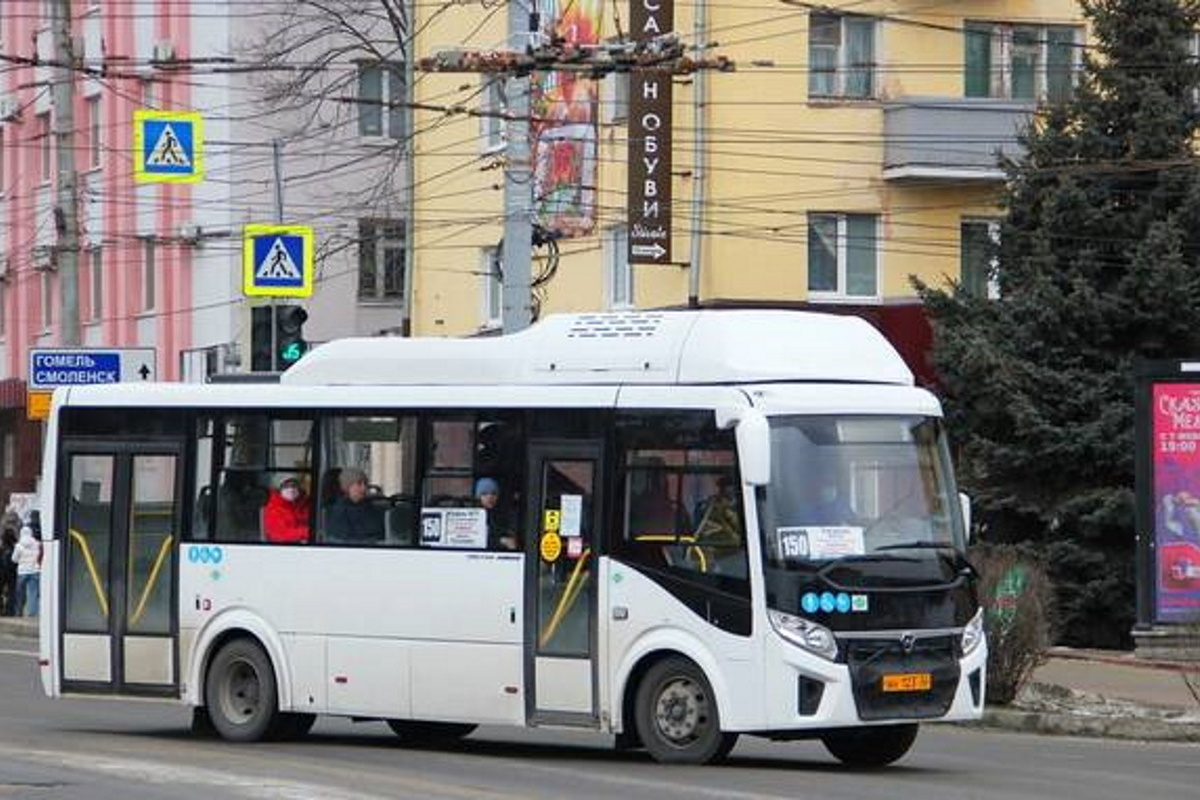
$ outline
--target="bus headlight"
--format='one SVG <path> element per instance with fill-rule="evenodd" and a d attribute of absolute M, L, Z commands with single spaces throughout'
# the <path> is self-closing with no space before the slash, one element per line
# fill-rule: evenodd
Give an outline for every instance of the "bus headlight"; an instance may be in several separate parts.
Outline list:
<path fill-rule="evenodd" d="M 837 655 L 837 643 L 832 631 L 825 627 L 803 618 L 768 608 L 768 616 L 773 627 L 782 637 L 806 650 L 829 660 L 834 660 Z"/>
<path fill-rule="evenodd" d="M 963 629 L 961 641 L 961 647 L 963 658 L 974 652 L 984 640 L 984 614 L 981 607 Z"/>

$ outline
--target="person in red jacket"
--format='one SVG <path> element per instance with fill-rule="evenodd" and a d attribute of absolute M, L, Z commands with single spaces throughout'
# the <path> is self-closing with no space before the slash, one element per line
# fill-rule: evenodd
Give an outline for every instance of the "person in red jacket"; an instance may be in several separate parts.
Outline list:
<path fill-rule="evenodd" d="M 278 490 L 272 490 L 265 508 L 264 517 L 264 536 L 267 541 L 285 543 L 306 543 L 309 537 L 310 502 L 296 478 L 288 477 L 282 481 Z"/>

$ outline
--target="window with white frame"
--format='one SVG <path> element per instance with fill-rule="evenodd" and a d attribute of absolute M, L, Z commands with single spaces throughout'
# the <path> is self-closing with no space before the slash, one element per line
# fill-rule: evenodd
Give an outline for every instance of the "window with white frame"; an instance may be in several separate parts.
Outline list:
<path fill-rule="evenodd" d="M 358 64 L 358 120 L 359 134 L 368 137 L 383 137 L 399 140 L 406 137 L 406 119 L 404 73 L 403 65 L 395 62 L 375 62 Z"/>
<path fill-rule="evenodd" d="M 628 230 L 626 225 L 617 225 L 606 229 L 604 240 L 604 257 L 608 305 L 613 308 L 631 307 L 634 302 L 633 272 L 628 253 Z"/>
<path fill-rule="evenodd" d="M 817 300 L 857 299 L 876 299 L 879 295 L 879 265 L 877 237 L 878 216 L 870 214 L 812 213 L 808 217 L 808 287 L 810 299 Z"/>
<path fill-rule="evenodd" d="M 809 17 L 809 96 L 816 98 L 871 98 L 875 92 L 875 41 L 876 19 L 869 17 L 812 12 Z"/>
<path fill-rule="evenodd" d="M 480 272 L 482 292 L 482 305 L 484 320 L 484 327 L 492 328 L 501 326 L 503 319 L 503 284 L 500 260 L 501 256 L 500 248 L 495 246 L 481 247 L 480 256 Z"/>
<path fill-rule="evenodd" d="M 39 178 L 41 182 L 46 183 L 50 182 L 52 177 L 52 137 L 50 112 L 37 115 L 37 132 L 39 147 L 40 165 Z"/>
<path fill-rule="evenodd" d="M 402 299 L 404 290 L 405 255 L 404 222 L 397 220 L 359 220 L 359 266 L 358 299 L 362 301 L 389 301 Z"/>
<path fill-rule="evenodd" d="M 142 240 L 141 302 L 142 311 L 153 311 L 156 306 L 156 243 L 152 237 L 147 237 Z"/>
<path fill-rule="evenodd" d="M 102 121 L 100 96 L 88 98 L 86 105 L 88 114 L 88 130 L 89 162 L 90 168 L 95 169 L 100 168 L 102 164 Z"/>
<path fill-rule="evenodd" d="M 48 330 L 52 327 L 54 320 L 54 305 L 55 283 L 53 271 L 47 269 L 41 272 L 41 326 L 43 330 Z"/>
<path fill-rule="evenodd" d="M 503 76 L 483 75 L 481 121 L 481 133 L 485 150 L 495 150 L 504 146 L 506 133 L 504 116 L 507 106 L 505 100 L 505 85 Z"/>
<path fill-rule="evenodd" d="M 628 120 L 630 84 L 630 72 L 612 72 L 605 77 L 602 86 L 602 108 L 601 119 L 606 124 L 615 124 Z"/>
<path fill-rule="evenodd" d="M 1083 30 L 1076 26 L 1047 26 L 967 21 L 964 32 L 964 92 L 966 97 L 985 97 L 1035 102 L 1044 99 L 1053 102 L 1063 102 L 1071 97 L 1079 64 Z"/>
<path fill-rule="evenodd" d="M 7 299 L 7 287 L 8 277 L 5 275 L 0 278 L 0 339 L 6 335 L 6 325 L 7 311 L 6 307 Z"/>
<path fill-rule="evenodd" d="M 97 322 L 101 320 L 103 313 L 103 283 L 102 260 L 102 249 L 97 246 L 90 249 L 89 254 L 90 273 L 89 277 L 90 283 L 90 319 Z"/>
<path fill-rule="evenodd" d="M 964 291 L 971 296 L 990 299 L 999 298 L 999 286 L 996 278 L 997 258 L 997 249 L 1000 237 L 1000 223 L 993 219 L 963 219 L 960 226 L 960 283 Z"/>
<path fill-rule="evenodd" d="M 6 156 L 5 141 L 6 131 L 4 125 L 0 122 L 0 196 L 4 195 L 6 190 L 5 181 L 5 154 Z"/>

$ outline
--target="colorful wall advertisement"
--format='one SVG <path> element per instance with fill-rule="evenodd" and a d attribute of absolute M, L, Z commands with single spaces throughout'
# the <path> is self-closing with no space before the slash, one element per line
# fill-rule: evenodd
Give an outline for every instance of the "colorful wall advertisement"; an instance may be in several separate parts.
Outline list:
<path fill-rule="evenodd" d="M 1155 548 L 1156 601 L 1154 608 L 1155 620 L 1161 622 L 1188 622 L 1200 620 L 1200 384 L 1178 383 L 1155 383 L 1152 388 L 1152 457 Z"/>
<path fill-rule="evenodd" d="M 599 82 L 575 72 L 558 71 L 535 73 L 531 82 L 535 217 L 538 224 L 560 237 L 570 238 L 591 234 L 596 224 L 597 140 L 597 109 Z M 603 0 L 537 0 L 544 38 L 569 50 L 573 46 L 585 51 L 600 44 Z"/>

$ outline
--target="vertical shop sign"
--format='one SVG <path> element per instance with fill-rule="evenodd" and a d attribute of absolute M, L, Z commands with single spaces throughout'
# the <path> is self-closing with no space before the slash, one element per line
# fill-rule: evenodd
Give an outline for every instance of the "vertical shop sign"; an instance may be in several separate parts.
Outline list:
<path fill-rule="evenodd" d="M 672 150 L 672 71 L 668 66 L 633 69 L 630 75 L 628 132 L 628 197 L 627 220 L 630 263 L 666 264 L 671 262 Z M 674 31 L 674 0 L 634 0 L 631 4 L 631 34 L 634 41 L 645 42 Z"/>

